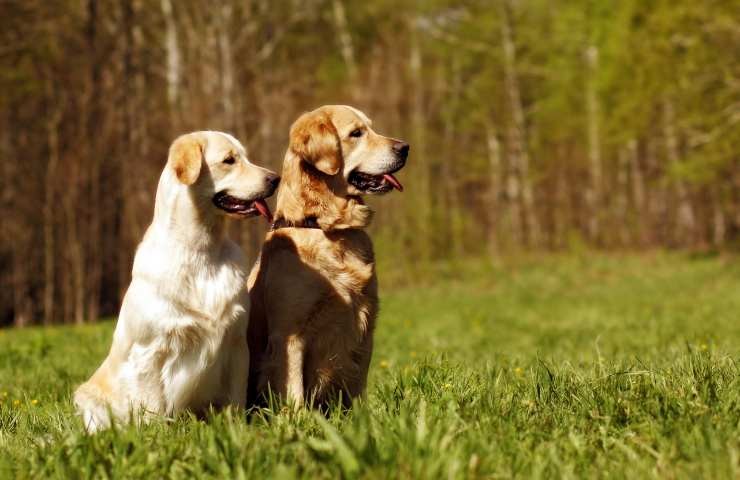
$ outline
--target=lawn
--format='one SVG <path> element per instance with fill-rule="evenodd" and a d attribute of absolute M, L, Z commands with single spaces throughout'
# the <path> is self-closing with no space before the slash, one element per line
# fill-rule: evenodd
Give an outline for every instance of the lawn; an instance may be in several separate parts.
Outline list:
<path fill-rule="evenodd" d="M 441 264 L 423 271 L 420 284 L 381 288 L 382 306 L 367 397 L 349 412 L 333 411 L 327 418 L 311 412 L 276 408 L 244 415 L 233 411 L 215 413 L 201 421 L 186 415 L 137 428 L 128 426 L 88 437 L 70 408 L 70 393 L 99 363 L 109 346 L 113 322 L 81 327 L 0 331 L 0 478 L 70 478 L 99 477 L 138 478 L 535 478 L 740 478 L 740 259 L 672 254 L 602 256 L 589 254 Z"/>

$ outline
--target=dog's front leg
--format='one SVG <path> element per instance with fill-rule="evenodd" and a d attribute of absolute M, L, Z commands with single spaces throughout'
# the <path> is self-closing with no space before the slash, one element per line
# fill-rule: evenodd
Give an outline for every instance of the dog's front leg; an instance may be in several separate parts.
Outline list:
<path fill-rule="evenodd" d="M 268 359 L 264 364 L 261 378 L 259 382 L 259 391 L 265 391 L 269 388 L 284 400 L 298 405 L 302 404 L 304 399 L 303 384 L 303 374 L 304 352 L 305 343 L 304 339 L 294 334 L 288 335 L 272 334 L 269 340 Z"/>
<path fill-rule="evenodd" d="M 285 381 L 286 389 L 286 395 L 288 400 L 298 406 L 303 404 L 304 400 L 303 375 L 303 370 L 305 343 L 303 339 L 296 335 L 287 336 L 286 349 L 286 377 Z"/>

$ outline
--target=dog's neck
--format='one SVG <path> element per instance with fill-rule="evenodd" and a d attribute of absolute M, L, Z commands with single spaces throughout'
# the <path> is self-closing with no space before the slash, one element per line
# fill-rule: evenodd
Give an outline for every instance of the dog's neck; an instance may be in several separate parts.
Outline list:
<path fill-rule="evenodd" d="M 349 195 L 346 191 L 346 185 L 338 178 L 325 175 L 309 166 L 289 150 L 285 158 L 281 183 L 278 193 L 275 215 L 276 223 L 283 225 L 303 226 L 307 222 L 325 231 L 348 229 L 361 229 L 367 227 L 372 220 L 373 212 L 362 200 L 359 196 Z"/>
<path fill-rule="evenodd" d="M 188 249 L 195 250 L 209 250 L 226 239 L 226 220 L 225 216 L 208 212 L 211 208 L 210 199 L 200 198 L 194 194 L 194 189 L 178 182 L 169 172 L 165 171 L 160 180 L 155 202 L 155 209 L 152 227 L 165 232 L 167 239 L 179 244 Z"/>

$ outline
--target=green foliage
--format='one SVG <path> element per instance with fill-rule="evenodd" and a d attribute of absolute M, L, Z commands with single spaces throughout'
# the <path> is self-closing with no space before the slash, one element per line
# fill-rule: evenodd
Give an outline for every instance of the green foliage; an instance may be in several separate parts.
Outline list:
<path fill-rule="evenodd" d="M 233 411 L 212 413 L 204 421 L 185 415 L 138 428 L 125 426 L 87 437 L 73 414 L 69 400 L 72 388 L 90 374 L 108 348 L 113 323 L 84 327 L 0 331 L 0 476 L 7 478 L 504 478 L 737 478 L 740 473 L 740 392 L 739 351 L 740 269 L 733 260 L 669 255 L 605 257 L 585 254 L 569 257 L 521 257 L 507 260 L 447 263 L 430 266 L 422 278 L 437 279 L 411 287 L 382 289 L 382 309 L 367 398 L 347 413 L 337 408 L 325 416 L 276 406 L 246 415 Z"/>
<path fill-rule="evenodd" d="M 352 104 L 368 114 L 378 132 L 410 142 L 412 151 L 400 177 L 406 192 L 366 199 L 378 212 L 371 230 L 381 253 L 404 251 L 404 271 L 413 274 L 420 263 L 522 249 L 585 248 L 735 248 L 740 240 L 740 20 L 737 0 L 401 0 L 219 1 L 217 5 L 195 0 L 0 0 L 4 28 L 0 30 L 0 192 L 0 325 L 40 323 L 43 319 L 69 323 L 114 312 L 127 285 L 134 250 L 150 220 L 157 182 L 172 139 L 187 131 L 211 129 L 231 132 L 246 145 L 253 163 L 280 170 L 290 125 L 302 112 L 324 104 Z M 246 220 L 229 227 L 253 261 L 267 226 Z"/>

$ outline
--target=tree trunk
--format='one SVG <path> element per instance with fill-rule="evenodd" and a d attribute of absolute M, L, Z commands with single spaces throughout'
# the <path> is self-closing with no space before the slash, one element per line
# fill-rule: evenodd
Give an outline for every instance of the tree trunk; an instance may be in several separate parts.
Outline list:
<path fill-rule="evenodd" d="M 510 0 L 504 0 L 502 4 L 501 33 L 504 56 L 504 83 L 511 117 L 507 127 L 508 168 L 510 169 L 507 190 L 512 209 L 512 227 L 514 231 L 515 238 L 524 238 L 526 243 L 531 246 L 536 246 L 540 244 L 540 226 L 534 208 L 534 199 L 529 169 L 529 155 L 527 145 L 526 127 L 522 102 L 516 68 L 517 61 L 512 22 Z M 523 217 L 525 230 L 521 228 L 521 221 Z"/>
<path fill-rule="evenodd" d="M 447 158 L 454 158 L 454 153 L 461 143 L 461 138 L 455 124 L 455 114 L 459 108 L 462 90 L 462 78 L 460 65 L 457 60 L 453 58 L 451 71 L 438 67 L 436 77 L 438 86 L 430 90 L 445 91 L 449 92 L 445 95 L 447 107 L 451 113 L 446 116 L 443 128 L 443 136 L 444 146 L 450 153 L 441 158 L 429 159 L 430 178 L 440 178 L 442 190 L 442 203 L 438 200 L 432 204 L 431 216 L 438 217 L 433 224 L 440 226 L 449 233 L 449 250 L 446 245 L 441 246 L 453 255 L 462 257 L 465 247 L 464 242 L 465 230 L 464 221 L 461 214 L 462 201 L 459 197 L 459 171 L 455 162 L 446 161 Z M 429 201 L 435 200 L 438 195 L 433 195 Z"/>
<path fill-rule="evenodd" d="M 171 118 L 175 125 L 179 125 L 180 115 L 180 94 L 181 72 L 181 56 L 173 7 L 171 0 L 161 0 L 160 5 L 164 17 L 165 29 L 166 72 L 167 88 L 167 96 L 171 114 Z"/>
<path fill-rule="evenodd" d="M 47 121 L 48 162 L 45 174 L 45 190 L 43 214 L 44 262 L 43 324 L 48 326 L 54 322 L 56 251 L 54 230 L 56 205 L 56 193 L 55 186 L 57 178 L 57 168 L 59 161 L 59 129 L 64 102 L 54 97 L 53 92 L 52 80 L 49 73 L 47 79 L 47 97 L 51 113 Z"/>
<path fill-rule="evenodd" d="M 234 102 L 235 98 L 234 61 L 231 46 L 231 38 L 229 25 L 233 15 L 233 5 L 227 0 L 222 0 L 218 13 L 221 27 L 217 29 L 217 39 L 220 57 L 220 70 L 221 88 L 222 92 L 221 97 L 224 130 L 235 133 L 236 122 Z"/>
<path fill-rule="evenodd" d="M 87 320 L 93 322 L 97 320 L 99 309 L 102 271 L 101 238 L 101 162 L 98 145 L 101 134 L 101 118 L 99 104 L 102 93 L 102 85 L 101 66 L 96 44 L 98 40 L 97 30 L 99 21 L 97 0 L 88 0 L 87 39 L 88 59 L 90 63 L 88 101 L 86 107 L 88 112 L 86 133 L 89 144 L 88 154 L 90 191 L 87 205 L 89 213 L 87 258 L 88 262 L 87 282 L 85 286 L 87 297 L 87 305 L 86 312 Z"/>
<path fill-rule="evenodd" d="M 663 245 L 667 243 L 669 228 L 667 190 L 664 184 L 664 172 L 659 163 L 657 151 L 658 147 L 658 139 L 648 137 L 645 141 L 645 161 L 647 169 L 651 176 L 651 187 L 648 191 L 647 199 L 648 205 L 648 216 L 650 220 L 650 242 L 654 245 Z"/>
<path fill-rule="evenodd" d="M 343 0 L 332 0 L 333 5 L 333 15 L 341 54 L 348 71 L 350 84 L 354 85 L 357 75 L 357 68 L 354 48 L 346 17 Z"/>
<path fill-rule="evenodd" d="M 599 126 L 599 109 L 596 79 L 599 67 L 599 53 L 596 46 L 590 45 L 586 50 L 587 77 L 585 90 L 588 131 L 589 183 L 586 192 L 586 201 L 588 209 L 588 235 L 590 240 L 596 244 L 600 242 L 601 231 L 602 197 L 602 169 Z"/>
<path fill-rule="evenodd" d="M 414 219 L 420 234 L 415 240 L 418 245 L 420 257 L 425 260 L 431 257 L 430 239 L 430 184 L 429 165 L 425 155 L 426 149 L 426 141 L 424 119 L 424 104 L 423 89 L 415 87 L 411 101 L 411 122 L 412 148 L 414 159 L 409 165 L 416 173 L 418 189 L 416 200 Z M 422 57 L 415 19 L 411 19 L 409 67 L 412 85 L 420 85 L 424 84 L 422 68 Z"/>
<path fill-rule="evenodd" d="M 488 199 L 486 210 L 488 214 L 488 223 L 487 240 L 488 254 L 492 255 L 498 250 L 498 225 L 499 201 L 501 194 L 501 151 L 500 144 L 494 127 L 490 122 L 486 126 L 486 133 L 488 160 L 488 176 L 489 180 Z"/>
<path fill-rule="evenodd" d="M 630 154 L 628 148 L 621 147 L 618 154 L 616 199 L 615 204 L 615 219 L 616 223 L 614 226 L 618 236 L 619 245 L 622 247 L 629 245 L 630 241 L 629 218 L 629 203 L 628 199 L 629 191 Z"/>
<path fill-rule="evenodd" d="M 84 294 L 85 282 L 85 259 L 83 246 L 79 237 L 79 227 L 77 203 L 78 199 L 78 188 L 68 188 L 63 200 L 64 204 L 66 231 L 66 245 L 67 249 L 66 256 L 70 267 L 64 272 L 72 278 L 62 280 L 63 285 L 68 285 L 67 291 L 69 295 L 65 301 L 69 306 L 72 321 L 77 324 L 83 323 L 85 319 L 85 298 Z M 69 182 L 72 186 L 79 184 L 79 173 L 74 165 L 69 171 Z"/>
<path fill-rule="evenodd" d="M 635 139 L 631 139 L 628 143 L 627 150 L 631 180 L 631 190 L 632 202 L 636 217 L 635 221 L 637 232 L 638 243 L 642 246 L 646 246 L 648 242 L 647 231 L 647 227 L 645 195 L 645 177 L 642 166 L 639 159 L 638 144 Z"/>
<path fill-rule="evenodd" d="M 717 184 L 709 186 L 712 202 L 712 240 L 715 248 L 721 248 L 724 244 L 726 239 L 727 223 L 723 203 L 721 187 Z"/>
<path fill-rule="evenodd" d="M 735 159 L 734 166 L 731 165 L 730 176 L 730 190 L 731 194 L 730 203 L 728 210 L 730 217 L 730 227 L 732 232 L 731 239 L 735 240 L 740 232 L 740 161 Z"/>
<path fill-rule="evenodd" d="M 33 313 L 29 286 L 27 253 L 19 249 L 15 251 L 12 259 L 13 271 L 12 279 L 13 287 L 13 300 L 14 326 L 19 327 L 25 327 L 31 323 Z"/>
<path fill-rule="evenodd" d="M 570 218 L 572 215 L 572 209 L 570 199 L 570 193 L 571 183 L 569 173 L 567 168 L 561 168 L 556 171 L 555 199 L 556 205 L 553 214 L 553 239 L 552 244 L 554 248 L 563 248 L 567 244 L 570 225 Z M 568 153 L 565 148 L 561 146 L 558 150 L 557 158 L 564 159 L 568 158 Z"/>
<path fill-rule="evenodd" d="M 677 245 L 690 246 L 696 242 L 696 221 L 694 211 L 690 199 L 688 189 L 683 179 L 679 178 L 674 181 L 675 194 L 677 198 L 676 211 L 676 229 L 674 233 Z M 667 159 L 670 166 L 676 166 L 681 162 L 679 150 L 679 145 L 678 136 L 675 126 L 675 114 L 673 106 L 667 99 L 664 103 L 664 136 Z"/>
<path fill-rule="evenodd" d="M 122 0 L 124 40 L 122 59 L 122 66 L 123 78 L 120 103 L 122 107 L 123 117 L 120 122 L 121 128 L 119 134 L 124 144 L 119 159 L 119 200 L 120 208 L 118 222 L 119 235 L 117 252 L 118 298 L 120 304 L 130 281 L 131 261 L 131 255 L 136 241 L 134 237 L 136 221 L 134 215 L 136 197 L 129 163 L 138 158 L 136 150 L 138 129 L 138 123 L 136 119 L 136 113 L 138 109 L 138 91 L 136 79 L 136 69 L 134 59 L 136 48 L 136 0 Z"/>

